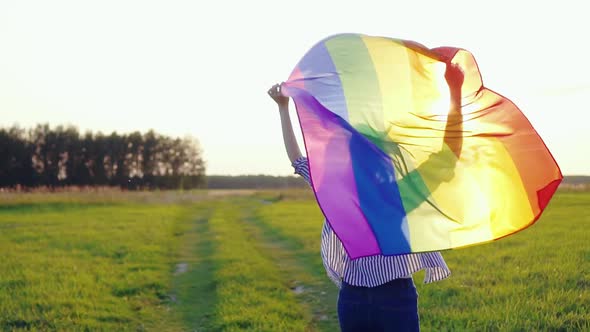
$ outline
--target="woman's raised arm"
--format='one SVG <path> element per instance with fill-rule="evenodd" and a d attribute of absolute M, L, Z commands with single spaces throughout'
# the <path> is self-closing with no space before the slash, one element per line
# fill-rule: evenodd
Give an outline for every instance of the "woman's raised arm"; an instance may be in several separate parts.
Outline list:
<path fill-rule="evenodd" d="M 282 95 L 280 84 L 274 84 L 268 91 L 269 96 L 277 103 L 279 109 L 284 143 L 289 158 L 292 163 L 302 156 L 301 152 L 294 134 L 292 125 L 289 114 L 289 98 Z"/>

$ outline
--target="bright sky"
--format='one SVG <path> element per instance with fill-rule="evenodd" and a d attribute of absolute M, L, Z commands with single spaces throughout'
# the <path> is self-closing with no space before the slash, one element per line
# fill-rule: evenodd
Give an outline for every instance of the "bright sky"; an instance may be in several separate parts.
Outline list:
<path fill-rule="evenodd" d="M 542 137 L 565 174 L 590 174 L 590 121 L 587 98 L 590 94 L 590 68 L 585 35 L 590 29 L 585 1 L 547 1 L 550 5 L 524 1 L 349 1 L 304 0 L 290 1 L 118 1 L 0 1 L 0 126 L 20 125 L 28 128 L 38 123 L 71 124 L 83 130 L 110 132 L 148 131 L 151 127 L 160 133 L 175 136 L 192 135 L 200 140 L 210 174 L 261 174 L 284 175 L 293 173 L 283 147 L 278 113 L 266 91 L 273 83 L 285 80 L 298 61 L 313 44 L 333 33 L 352 32 L 414 40 L 429 47 L 446 46 L 462 47 L 472 52 L 478 61 L 485 85 L 509 98 L 519 106 Z"/>

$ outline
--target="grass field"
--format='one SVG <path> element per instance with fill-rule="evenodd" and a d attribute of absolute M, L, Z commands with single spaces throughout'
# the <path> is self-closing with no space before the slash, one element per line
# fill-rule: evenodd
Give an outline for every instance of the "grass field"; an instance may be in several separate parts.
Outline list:
<path fill-rule="evenodd" d="M 0 201 L 0 330 L 69 331 L 337 331 L 336 303 L 337 290 L 325 275 L 319 255 L 319 239 L 322 217 L 311 195 L 300 192 L 254 193 L 161 192 L 154 193 L 2 194 Z M 558 192 L 540 221 L 528 229 L 498 242 L 443 253 L 453 273 L 449 279 L 429 285 L 422 285 L 423 272 L 414 276 L 419 293 L 421 328 L 425 331 L 590 331 L 590 213 L 590 192 Z"/>

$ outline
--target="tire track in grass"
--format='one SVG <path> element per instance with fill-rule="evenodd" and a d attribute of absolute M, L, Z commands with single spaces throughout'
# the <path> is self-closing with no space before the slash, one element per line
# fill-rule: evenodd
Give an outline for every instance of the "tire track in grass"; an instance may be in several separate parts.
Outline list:
<path fill-rule="evenodd" d="M 265 210 L 271 210 L 276 207 L 267 206 L 258 206 L 254 215 L 249 218 L 248 231 L 257 241 L 259 247 L 264 251 L 268 252 L 280 270 L 285 280 L 289 282 L 290 287 L 297 295 L 297 300 L 313 314 L 311 325 L 322 331 L 335 331 L 339 329 L 336 307 L 338 289 L 327 277 L 320 258 L 319 250 L 320 232 L 315 233 L 315 245 L 312 249 L 299 238 L 305 237 L 304 233 L 291 233 L 280 227 L 282 221 L 269 219 L 269 215 Z M 296 214 L 295 210 L 287 209 L 285 213 Z M 311 222 L 317 224 L 317 220 Z M 313 223 L 310 228 L 314 229 Z"/>
<path fill-rule="evenodd" d="M 215 310 L 215 319 L 209 331 L 307 331 L 313 329 L 309 325 L 310 315 L 297 301 L 287 282 L 283 278 L 281 273 L 270 257 L 268 252 L 258 246 L 254 237 L 247 231 L 246 213 L 249 205 L 253 203 L 251 199 L 240 199 L 236 198 L 220 202 L 209 222 L 211 234 L 213 238 L 215 249 L 212 254 L 215 270 L 217 304 Z"/>
<path fill-rule="evenodd" d="M 213 324 L 214 310 L 217 299 L 215 291 L 216 286 L 212 257 L 214 251 L 209 222 L 213 208 L 209 208 L 195 211 L 196 216 L 194 220 L 184 233 L 182 240 L 183 244 L 174 275 L 174 294 L 170 295 L 172 302 L 176 304 L 174 309 L 180 314 L 190 331 L 209 331 Z"/>

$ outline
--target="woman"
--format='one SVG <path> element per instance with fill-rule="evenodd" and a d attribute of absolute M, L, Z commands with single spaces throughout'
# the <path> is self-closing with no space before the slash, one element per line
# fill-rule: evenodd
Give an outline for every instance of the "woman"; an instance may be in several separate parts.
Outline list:
<path fill-rule="evenodd" d="M 449 276 L 450 272 L 441 254 L 436 252 L 391 256 L 378 255 L 351 260 L 346 253 L 342 244 L 325 220 L 321 236 L 321 255 L 325 269 L 329 277 L 340 289 L 338 300 L 338 314 L 341 331 L 419 331 L 419 321 L 416 290 L 412 277 L 413 272 L 425 269 L 425 284 L 443 279 Z M 438 162 L 442 159 L 450 160 L 443 155 L 449 153 L 461 153 L 462 139 L 452 138 L 446 134 L 451 132 L 450 127 L 454 126 L 453 130 L 460 129 L 462 120 L 460 103 L 461 97 L 460 93 L 463 75 L 459 68 L 448 63 L 446 77 L 451 93 L 451 105 L 444 138 L 446 150 L 433 154 L 425 163 Z M 289 98 L 282 95 L 280 85 L 276 84 L 268 90 L 268 94 L 278 104 L 284 142 L 288 156 L 296 173 L 302 176 L 311 185 L 307 158 L 302 155 L 294 135 L 289 115 Z"/>

